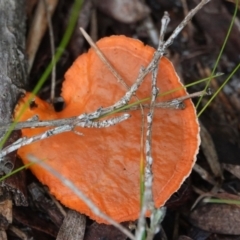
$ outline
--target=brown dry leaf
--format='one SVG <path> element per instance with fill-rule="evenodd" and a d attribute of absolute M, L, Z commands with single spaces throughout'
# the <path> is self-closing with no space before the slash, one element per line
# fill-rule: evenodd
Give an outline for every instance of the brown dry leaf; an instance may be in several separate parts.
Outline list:
<path fill-rule="evenodd" d="M 100 240 L 98 239 L 111 240 L 113 239 L 118 240 L 125 240 L 127 239 L 126 235 L 125 235 L 113 226 L 111 225 L 99 224 L 95 222 L 89 227 L 86 233 L 84 240 Z M 126 227 L 127 227 L 127 224 L 122 224 Z"/>
<path fill-rule="evenodd" d="M 26 48 L 26 52 L 28 56 L 28 72 L 30 72 L 33 63 L 38 49 L 42 39 L 48 26 L 46 9 L 45 8 L 44 1 L 39 1 L 38 5 L 36 9 L 35 15 L 32 21 L 29 31 L 27 39 Z M 49 14 L 52 16 L 58 3 L 58 0 L 47 0 L 46 3 L 48 7 Z"/>
<path fill-rule="evenodd" d="M 104 0 L 106 1 L 97 0 L 96 3 L 98 9 L 118 21 L 125 23 L 133 23 L 143 19 L 144 18 L 150 13 L 150 10 L 147 5 L 144 4 L 138 0 Z"/>
<path fill-rule="evenodd" d="M 5 231 L 1 230 L 0 233 L 0 239 L 5 240 L 7 240 L 7 236 Z"/>
<path fill-rule="evenodd" d="M 67 214 L 59 231 L 57 236 L 56 240 L 76 239 L 80 240 L 84 239 L 84 236 L 86 224 L 86 217 L 83 215 L 77 212 L 72 210 L 68 210 Z"/>
<path fill-rule="evenodd" d="M 240 179 L 240 167 L 239 165 L 229 164 L 223 164 L 223 168 L 228 171 L 232 174 L 239 179 Z"/>
<path fill-rule="evenodd" d="M 179 236 L 178 240 L 191 240 L 193 239 L 189 237 L 184 235 L 180 235 L 182 236 Z"/>
<path fill-rule="evenodd" d="M 44 233 L 55 238 L 56 238 L 58 231 L 58 229 L 55 224 L 54 224 L 50 221 L 46 221 L 46 219 L 41 218 L 37 212 L 32 210 L 28 208 L 28 209 L 21 207 L 13 207 L 13 215 L 15 224 L 18 225 L 15 223 L 19 223 L 26 226 L 27 227 L 33 229 L 31 230 L 36 230 L 39 232 Z"/>
<path fill-rule="evenodd" d="M 221 204 L 205 204 L 207 205 L 199 206 L 194 210 L 193 211 L 190 216 L 190 220 L 193 225 L 203 230 L 214 233 L 223 234 L 236 235 L 240 235 L 240 230 L 239 226 L 240 222 L 240 209 L 239 207 L 235 205 Z"/>
<path fill-rule="evenodd" d="M 42 187 L 35 183 L 30 183 L 32 184 L 28 185 L 28 190 L 31 195 L 33 200 L 35 204 L 39 209 L 40 211 L 44 211 L 49 217 L 50 220 L 58 227 L 59 227 L 62 225 L 64 218 L 57 206 L 54 202 L 47 197 L 46 196 L 46 192 Z"/>
<path fill-rule="evenodd" d="M 208 7 L 202 9 L 201 13 L 195 15 L 195 19 L 199 25 L 204 31 L 211 40 L 210 40 L 209 44 L 213 45 L 217 47 L 217 51 L 219 51 L 228 30 L 230 22 L 231 22 L 232 16 L 227 10 L 221 2 L 222 1 L 212 1 L 208 3 Z M 234 23 L 233 28 L 229 37 L 228 42 L 226 46 L 225 51 L 231 57 L 230 61 L 239 62 L 240 42 L 239 33 L 240 31 L 236 23 Z M 190 9 L 199 2 L 199 1 L 195 0 L 190 2 Z"/>
<path fill-rule="evenodd" d="M 2 185 L 7 191 L 11 192 L 12 200 L 13 200 L 15 205 L 18 206 L 28 206 L 27 193 L 26 183 L 25 179 L 26 179 L 25 171 L 21 171 L 15 174 L 14 174 L 10 177 L 6 178 L 2 183 Z M 16 152 L 12 152 L 14 153 L 9 154 L 7 158 L 5 160 L 3 166 L 1 164 L 1 171 L 5 171 L 6 174 L 10 173 L 11 170 L 15 170 L 19 168 L 23 165 L 20 159 L 16 158 Z M 10 145 L 12 143 L 16 140 L 16 139 L 20 137 L 21 134 L 20 131 L 16 131 L 11 134 L 11 135 L 8 141 Z"/>
<path fill-rule="evenodd" d="M 201 125 L 201 129 L 200 133 L 201 139 L 201 147 L 204 154 L 213 173 L 215 178 L 223 179 L 222 171 L 221 168 L 218 157 L 215 147 L 214 143 L 211 136 L 208 131 L 202 123 Z"/>
<path fill-rule="evenodd" d="M 8 199 L 2 199 L 0 203 L 0 228 L 6 230 L 10 223 L 11 225 L 12 223 L 12 200 Z"/>

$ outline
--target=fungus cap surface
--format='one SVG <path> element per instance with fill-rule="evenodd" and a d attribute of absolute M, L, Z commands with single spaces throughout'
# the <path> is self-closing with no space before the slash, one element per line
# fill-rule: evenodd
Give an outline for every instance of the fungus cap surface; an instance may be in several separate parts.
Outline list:
<path fill-rule="evenodd" d="M 24 163 L 28 163 L 28 154 L 32 154 L 45 161 L 64 176 L 70 180 L 82 191 L 105 213 L 119 222 L 138 219 L 140 207 L 140 159 L 141 115 L 140 111 L 132 111 L 130 119 L 114 126 L 102 129 L 78 129 L 84 136 L 77 135 L 72 132 L 60 134 L 21 148 L 17 151 Z M 156 208 L 162 206 L 173 193 L 177 191 L 184 180 L 190 173 L 195 160 L 199 145 L 199 127 L 194 106 L 190 100 L 185 100 L 185 110 L 161 109 L 155 109 L 152 135 L 153 169 L 154 178 L 153 183 L 153 194 Z M 115 78 L 91 48 L 87 53 L 78 57 L 65 75 L 65 80 L 63 84 L 62 93 L 66 105 L 63 111 L 55 113 L 51 106 L 36 97 L 35 100 L 36 106 L 27 110 L 20 120 L 23 121 L 36 114 L 43 120 L 64 118 L 92 112 L 101 107 L 107 107 L 114 104 L 125 94 L 126 90 Z M 100 40 L 96 43 L 100 49 L 129 86 L 135 81 L 141 67 L 146 67 L 154 55 L 154 49 L 137 40 L 121 36 L 111 36 Z M 96 216 L 92 212 L 74 193 L 48 172 L 37 165 L 32 165 L 31 170 L 41 182 L 49 187 L 51 193 L 66 206 L 82 213 L 99 222 L 105 222 Z M 159 64 L 158 83 L 161 92 L 165 92 L 182 86 L 170 61 L 163 56 Z M 138 99 L 151 96 L 151 74 L 148 74 L 137 93 Z M 183 88 L 177 91 L 156 100 L 163 101 L 186 95 L 186 90 Z M 47 128 L 22 129 L 23 136 L 31 136 L 43 132 Z M 18 110 L 28 98 L 28 93 L 19 103 L 16 109 L 16 115 Z"/>

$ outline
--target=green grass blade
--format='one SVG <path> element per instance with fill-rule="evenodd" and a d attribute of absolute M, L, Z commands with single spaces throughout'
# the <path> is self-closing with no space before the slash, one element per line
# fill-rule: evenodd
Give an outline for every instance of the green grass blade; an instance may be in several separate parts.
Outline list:
<path fill-rule="evenodd" d="M 6 133 L 0 143 L 0 148 L 1 150 L 3 146 L 9 137 L 15 126 L 24 112 L 28 106 L 29 102 L 34 98 L 34 96 L 41 88 L 51 73 L 54 63 L 58 62 L 64 51 L 71 37 L 78 19 L 79 12 L 81 8 L 83 0 L 75 0 L 74 4 L 72 8 L 72 11 L 68 25 L 65 33 L 53 58 L 56 61 L 51 61 L 42 75 L 36 86 L 32 92 L 32 97 L 30 97 L 29 101 L 20 111 L 20 112 L 19 116 L 17 116 L 13 124 L 11 125 Z"/>
<path fill-rule="evenodd" d="M 210 198 L 206 198 L 202 201 L 205 203 L 211 203 L 226 204 L 234 204 L 238 205 L 240 204 L 240 200 L 224 199 Z"/>
<path fill-rule="evenodd" d="M 211 78 L 207 83 L 204 90 L 206 91 L 208 88 L 210 84 L 211 79 L 212 79 L 218 65 L 221 57 L 222 55 L 228 40 L 233 27 L 234 22 L 238 11 L 238 1 L 240 0 L 236 0 L 236 3 L 234 12 L 229 28 L 226 36 L 224 40 L 224 42 L 222 46 L 219 54 L 215 63 L 214 67 L 210 76 Z M 200 97 L 196 105 L 196 108 L 198 108 L 200 103 L 202 99 L 202 97 Z M 198 116 L 199 117 L 206 108 L 205 106 L 199 113 Z M 210 99 L 206 105 L 208 106 L 209 104 L 213 99 L 210 102 Z M 223 83 L 224 86 L 227 83 Z"/>
<path fill-rule="evenodd" d="M 34 164 L 35 163 L 31 163 L 27 164 L 16 169 L 0 178 L 0 182 L 17 173 L 18 172 L 22 171 L 22 170 L 27 168 Z"/>
<path fill-rule="evenodd" d="M 205 105 L 198 114 L 198 118 L 209 105 L 218 94 L 229 81 L 232 77 L 240 68 L 240 63 L 239 63 L 229 76 L 219 88 L 212 96 L 207 102 Z"/>

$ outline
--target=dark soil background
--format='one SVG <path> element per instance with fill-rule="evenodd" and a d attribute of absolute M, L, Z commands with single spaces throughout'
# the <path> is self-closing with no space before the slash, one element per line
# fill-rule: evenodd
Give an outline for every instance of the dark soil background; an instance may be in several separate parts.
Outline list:
<path fill-rule="evenodd" d="M 210 204 L 203 201 L 211 197 L 240 200 L 240 142 L 239 131 L 240 93 L 240 70 L 231 79 L 218 96 L 200 117 L 202 131 L 201 135 L 202 143 L 195 168 L 190 176 L 184 183 L 179 191 L 173 195 L 167 203 L 168 210 L 162 225 L 161 233 L 156 234 L 156 239 L 240 239 L 240 208 L 236 205 Z M 156 47 L 162 18 L 164 11 L 168 11 L 171 19 L 166 36 L 169 36 L 176 27 L 182 20 L 187 12 L 197 4 L 199 0 L 131 0 L 127 1 L 115 0 L 85 0 L 80 13 L 78 22 L 70 42 L 57 65 L 56 74 L 57 74 L 56 97 L 60 96 L 61 86 L 64 74 L 77 56 L 86 51 L 89 47 L 79 31 L 79 27 L 83 27 L 91 36 L 94 41 L 106 36 L 121 34 L 142 40 L 146 44 Z M 182 81 L 186 84 L 209 76 L 216 60 L 229 27 L 235 6 L 234 1 L 212 0 L 195 16 L 193 20 L 181 33 L 167 51 L 166 55 L 173 63 Z M 18 189 L 9 193 L 19 203 L 13 206 L 13 221 L 10 225 L 0 218 L 0 229 L 6 229 L 8 240 L 31 239 L 42 240 L 65 239 L 57 236 L 64 217 L 59 209 L 43 187 L 28 170 L 17 174 L 17 184 L 12 187 Z M 226 48 L 218 65 L 217 71 L 225 74 L 211 81 L 210 87 L 214 93 L 240 61 L 240 24 L 238 15 L 229 38 Z M 46 31 L 38 49 L 28 80 L 27 90 L 32 90 L 51 59 L 49 32 Z M 55 9 L 52 20 L 55 46 L 58 46 L 67 26 L 73 1 L 59 0 Z M 103 239 L 108 240 L 118 239 L 123 240 L 127 238 L 113 227 L 100 224 L 87 219 L 85 240 Z M 27 31 L 29 31 L 38 2 L 37 0 L 26 0 L 27 22 Z M 50 77 L 44 85 L 39 95 L 45 99 L 49 99 L 50 93 Z M 204 83 L 192 87 L 187 91 L 192 92 L 199 91 L 204 88 Z M 208 96 L 203 98 L 202 102 L 199 107 L 200 110 L 210 97 Z M 21 166 L 21 161 L 16 163 L 15 168 Z M 124 223 L 126 227 L 135 223 Z M 13 180 L 9 179 L 10 185 Z M 66 238 L 70 240 L 75 238 Z"/>

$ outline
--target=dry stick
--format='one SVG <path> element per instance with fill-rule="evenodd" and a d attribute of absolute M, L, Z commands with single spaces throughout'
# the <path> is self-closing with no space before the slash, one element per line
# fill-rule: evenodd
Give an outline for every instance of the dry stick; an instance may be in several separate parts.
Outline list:
<path fill-rule="evenodd" d="M 48 5 L 46 1 L 47 0 L 43 0 L 46 13 L 49 30 L 50 44 L 52 59 L 52 61 L 53 65 L 51 75 L 51 90 L 50 99 L 52 103 L 55 97 L 55 93 L 56 79 L 56 69 L 55 54 L 54 36 L 53 32 L 53 28 L 52 24 L 51 17 L 49 10 Z"/>
<path fill-rule="evenodd" d="M 160 58 L 157 63 L 155 68 L 152 73 L 152 97 L 150 107 L 150 109 L 147 120 L 148 120 L 148 124 L 146 138 L 146 158 L 145 181 L 145 197 L 146 205 L 150 211 L 151 213 L 151 227 L 148 231 L 147 236 L 147 240 L 151 240 L 154 236 L 158 227 L 160 219 L 156 221 L 154 221 L 157 209 L 155 207 L 152 190 L 153 190 L 152 183 L 153 185 L 153 174 L 152 169 L 154 158 L 153 160 L 152 153 L 152 127 L 155 107 L 158 94 L 159 90 L 157 87 L 157 77 L 159 70 L 159 62 L 161 58 Z M 167 28 L 168 25 L 170 21 L 169 14 L 165 12 L 161 22 L 161 29 L 160 34 L 159 45 L 157 50 L 163 57 L 164 53 L 163 46 L 164 42 L 164 38 Z M 165 217 L 165 209 L 163 206 L 163 211 L 161 212 Z M 163 219 L 162 217 L 161 220 Z"/>
<path fill-rule="evenodd" d="M 152 59 L 154 60 L 156 56 L 156 62 L 160 57 L 161 59 L 161 54 L 164 53 L 165 49 L 170 46 L 176 37 L 180 32 L 192 18 L 204 5 L 210 1 L 211 0 L 203 0 L 193 9 L 192 9 L 180 24 L 174 31 L 172 34 L 164 44 L 162 44 L 163 42 L 163 38 L 162 40 L 163 34 L 160 38 L 160 44 L 159 48 L 161 48 L 161 51 L 158 50 L 155 54 L 155 57 Z M 146 212 L 147 207 L 143 205 L 142 210 L 140 216 L 141 216 L 139 221 L 136 238 L 137 240 L 141 240 L 143 236 L 145 228 L 144 224 L 145 226 L 144 216 L 141 215 L 145 212 Z M 152 168 L 151 170 L 152 163 L 151 161 L 153 160 L 150 155 L 151 154 L 147 154 L 147 159 L 151 162 L 150 169 L 145 170 L 145 185 L 149 186 L 148 184 L 152 181 L 152 177 L 151 172 L 152 174 Z M 154 70 L 154 63 L 152 60 L 151 62 L 146 69 L 150 68 L 153 72 Z M 151 113 L 149 118 L 148 119 L 148 123 L 150 127 L 152 119 Z M 147 152 L 151 152 L 151 146 L 150 146 L 148 140 L 147 141 L 147 147 L 150 147 L 149 151 Z M 154 93 L 155 95 L 154 88 L 153 89 L 152 96 L 152 100 L 154 100 Z M 150 190 L 149 192 L 149 196 L 151 194 Z M 146 178 L 148 174 L 149 178 Z M 149 239 L 151 239 L 151 236 L 149 236 Z M 162 29 L 163 27 L 163 22 L 162 24 Z M 165 31 L 163 29 L 162 33 Z M 147 134 L 149 130 L 150 129 L 148 129 Z M 148 165 L 148 161 L 146 164 Z M 146 181 L 147 180 L 149 180 L 149 182 Z M 150 132 L 149 135 L 150 137 Z"/>
<path fill-rule="evenodd" d="M 129 89 L 129 86 L 128 86 L 120 75 L 114 68 L 111 64 L 106 58 L 104 55 L 92 40 L 91 38 L 83 28 L 80 28 L 80 30 L 84 37 L 90 45 L 95 51 L 98 56 L 103 63 L 114 76 L 118 81 L 119 82 L 127 89 Z"/>
<path fill-rule="evenodd" d="M 0 162 L 3 157 L 12 152 L 24 146 L 40 140 L 42 140 L 61 133 L 65 132 L 74 131 L 76 134 L 81 135 L 81 133 L 73 130 L 78 126 L 86 128 L 104 128 L 112 126 L 123 121 L 127 120 L 130 116 L 129 114 L 123 114 L 123 115 L 109 119 L 101 121 L 98 121 L 94 122 L 88 119 L 87 121 L 78 123 L 78 118 L 77 118 L 72 122 L 68 125 L 65 124 L 65 125 L 48 130 L 43 133 L 34 136 L 29 138 L 25 137 L 18 139 L 17 141 L 1 150 L 0 153 Z"/>
<path fill-rule="evenodd" d="M 102 116 L 108 114 L 113 111 L 124 106 L 124 105 L 128 104 L 131 98 L 135 93 L 140 86 L 144 79 L 147 74 L 153 70 L 156 65 L 156 64 L 161 56 L 158 52 L 156 52 L 148 66 L 144 69 L 141 69 L 137 78 L 135 82 L 126 93 L 118 102 L 111 106 L 107 108 L 102 109 Z M 189 12 L 189 13 L 176 29 L 175 29 L 173 33 L 169 38 L 164 44 L 163 47 L 163 52 L 169 46 L 180 32 L 185 25 L 189 22 L 194 15 L 195 14 L 201 9 L 203 5 L 209 2 L 211 0 L 202 0 L 194 9 Z M 90 118 L 86 115 L 86 121 Z M 110 69 L 114 69 L 111 66 L 110 67 Z"/>
<path fill-rule="evenodd" d="M 55 128 L 48 130 L 41 134 L 28 138 L 27 137 L 21 138 L 17 141 L 0 151 L 0 162 L 2 157 L 20 148 L 21 147 L 46 138 L 65 132 L 72 131 L 75 127 L 92 128 L 100 128 L 109 127 L 128 119 L 130 116 L 129 114 L 125 114 L 121 116 L 101 121 L 94 121 L 94 119 L 98 119 L 101 115 L 101 108 L 93 113 L 89 114 L 83 114 L 79 116 L 64 119 L 44 121 L 40 122 L 36 121 L 31 121 L 21 122 L 16 125 L 14 130 L 24 129 L 25 128 L 46 127 L 50 127 L 54 126 Z M 203 91 L 198 92 L 194 93 L 171 100 L 170 101 L 155 103 L 155 107 L 160 108 L 165 108 L 182 109 L 182 101 L 190 98 L 197 97 L 210 93 Z M 140 106 L 129 107 L 129 111 L 139 110 Z M 11 123 L 0 127 L 0 130 L 3 130 L 9 127 Z M 146 104 L 141 106 L 145 108 L 151 108 Z"/>
<path fill-rule="evenodd" d="M 152 168 L 153 161 L 152 152 L 152 127 L 155 105 L 155 104 L 159 91 L 157 84 L 157 76 L 159 68 L 159 62 L 161 58 L 164 54 L 163 46 L 164 42 L 164 36 L 168 25 L 170 21 L 169 14 L 165 12 L 161 22 L 161 29 L 160 34 L 159 45 L 157 51 L 159 57 L 152 72 L 152 94 L 150 106 L 150 110 L 147 116 L 147 120 L 146 143 L 146 159 L 145 174 L 144 191 L 143 204 L 138 222 L 138 226 L 136 234 L 136 239 L 142 239 L 145 229 L 145 214 L 148 209 L 153 215 L 155 209 L 152 190 L 153 177 Z M 148 238 L 152 239 L 155 233 L 155 229 L 148 234 Z"/>
<path fill-rule="evenodd" d="M 38 121 L 34 120 L 35 121 L 28 121 L 20 122 L 16 124 L 14 130 L 19 130 L 27 128 L 51 127 L 56 127 L 65 125 L 69 125 L 73 124 L 78 118 L 79 123 L 75 125 L 81 127 L 81 123 L 83 123 L 87 121 L 87 119 L 91 119 L 92 121 L 97 120 L 97 116 L 95 119 L 91 116 L 89 118 L 90 114 L 81 114 L 83 115 L 73 117 L 60 119 L 56 120 Z M 155 103 L 155 107 L 158 108 L 162 108 L 167 109 L 165 108 L 174 109 L 182 109 L 184 108 L 183 101 L 188 99 L 191 98 L 198 97 L 203 95 L 210 94 L 210 93 L 204 91 L 200 91 L 198 92 L 192 93 L 188 95 L 184 96 L 171 100 L 160 102 Z M 9 124 L 0 125 L 0 131 L 6 130 L 14 123 L 7 123 Z M 121 111 L 129 111 L 138 110 L 141 108 L 138 106 L 132 106 L 123 110 Z M 143 108 L 150 108 L 150 104 L 142 104 Z M 100 118 L 104 114 L 102 114 L 98 116 Z M 105 112 L 103 108 L 101 111 Z"/>
<path fill-rule="evenodd" d="M 165 49 L 169 47 L 173 42 L 174 40 L 177 36 L 193 17 L 201 8 L 209 2 L 212 0 L 201 0 L 201 1 L 195 8 L 190 11 L 189 12 L 184 19 L 177 27 L 173 32 L 164 45 Z"/>
<path fill-rule="evenodd" d="M 153 58 L 146 68 L 141 69 L 137 78 L 135 82 L 130 88 L 128 92 L 116 103 L 108 109 L 107 107 L 106 111 L 111 111 L 115 110 L 115 109 L 127 104 L 138 89 L 142 83 L 146 75 L 150 72 L 152 72 L 157 63 L 159 58 L 161 57 L 161 53 L 156 51 L 153 57 Z M 165 51 L 172 43 L 177 36 L 197 12 L 206 4 L 211 0 L 202 0 L 195 8 L 191 10 L 181 23 L 179 25 L 173 32 L 166 42 L 164 44 L 161 51 Z"/>
<path fill-rule="evenodd" d="M 66 187 L 72 190 L 74 194 L 75 194 L 92 210 L 95 215 L 105 220 L 109 223 L 114 226 L 122 232 L 129 238 L 132 240 L 135 240 L 135 238 L 131 232 L 126 229 L 120 224 L 115 221 L 111 218 L 102 212 L 86 195 L 74 185 L 75 184 L 63 176 L 54 169 L 49 165 L 43 161 L 41 161 L 35 157 L 33 156 L 29 156 L 29 160 L 34 163 L 36 163 L 38 164 L 46 170 L 48 171 L 61 181 Z"/>
<path fill-rule="evenodd" d="M 89 114 L 83 114 L 79 116 L 63 119 L 57 120 L 41 121 L 43 122 L 35 121 L 29 121 L 21 122 L 16 125 L 14 130 L 17 130 L 26 128 L 45 127 L 56 127 L 43 133 L 30 138 L 22 138 L 0 151 L 0 158 L 18 149 L 23 146 L 30 144 L 36 141 L 41 140 L 54 135 L 69 131 L 71 131 L 76 127 L 91 128 L 89 127 L 96 128 L 100 128 L 112 126 L 125 120 L 131 116 L 127 114 L 117 117 L 106 120 L 100 121 L 94 121 L 94 119 L 98 119 L 101 115 L 101 108 L 93 113 Z M 155 103 L 155 107 L 159 108 L 163 108 L 182 109 L 182 101 L 191 98 L 198 97 L 209 93 L 204 91 L 201 91 L 180 97 L 176 99 L 164 102 Z M 127 109 L 131 111 L 135 110 L 139 110 L 141 108 L 138 106 L 134 106 Z M 5 125 L 0 127 L 0 131 L 8 128 L 12 123 Z M 150 108 L 150 106 L 146 104 L 141 105 L 145 108 Z"/>
<path fill-rule="evenodd" d="M 182 110 L 185 108 L 184 101 L 191 98 L 198 97 L 206 95 L 211 95 L 211 92 L 206 92 L 203 90 L 204 91 L 200 91 L 183 96 L 175 99 L 162 102 L 155 102 L 155 108 L 169 109 Z M 139 110 L 139 106 L 132 106 L 125 110 L 131 111 L 135 110 Z M 142 104 L 143 108 L 150 108 L 150 105 L 148 104 Z M 0 129 L 1 131 L 1 127 Z"/>
<path fill-rule="evenodd" d="M 129 100 L 128 100 L 127 104 L 128 103 L 133 95 L 135 95 L 135 98 L 139 101 L 139 99 L 135 94 L 136 92 L 137 91 L 133 92 L 131 90 L 119 73 L 118 73 L 107 59 L 97 46 L 92 40 L 91 38 L 83 28 L 80 28 L 80 30 L 90 45 L 96 52 L 96 53 L 103 63 L 106 65 L 108 69 L 118 81 L 119 82 L 126 88 L 128 95 Z M 141 130 L 141 136 L 140 143 L 141 149 L 143 146 L 143 140 L 144 122 L 144 113 L 143 108 L 141 103 L 140 102 L 141 118 L 141 127 L 140 132 Z M 114 105 L 113 107 L 108 109 L 103 115 L 107 114 L 107 112 L 111 112 L 111 110 L 117 107 Z M 123 106 L 127 103 L 125 103 L 120 100 L 119 106 Z"/>

